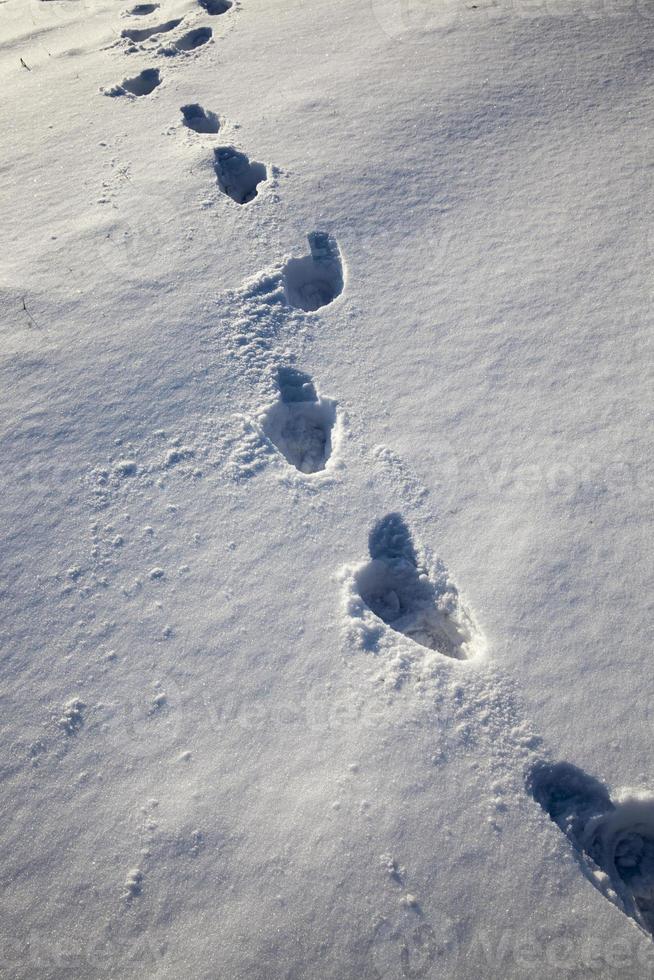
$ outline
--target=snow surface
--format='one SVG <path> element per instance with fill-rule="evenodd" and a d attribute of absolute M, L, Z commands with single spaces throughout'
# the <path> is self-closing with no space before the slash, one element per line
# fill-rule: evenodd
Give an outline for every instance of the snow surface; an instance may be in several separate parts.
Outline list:
<path fill-rule="evenodd" d="M 5 0 L 0 5 L 0 69 L 3 85 L 2 419 L 0 976 L 15 978 L 446 978 L 654 977 L 654 866 L 651 488 L 651 87 L 653 10 L 646 0 L 274 0 L 167 0 L 143 6 L 107 0 Z"/>

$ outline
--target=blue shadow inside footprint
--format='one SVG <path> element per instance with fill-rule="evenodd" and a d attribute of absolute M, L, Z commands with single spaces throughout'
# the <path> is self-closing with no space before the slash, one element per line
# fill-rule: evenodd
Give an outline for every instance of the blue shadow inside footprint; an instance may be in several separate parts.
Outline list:
<path fill-rule="evenodd" d="M 209 15 L 216 16 L 226 13 L 232 6 L 232 0 L 198 0 L 199 4 Z"/>
<path fill-rule="evenodd" d="M 295 368 L 283 367 L 278 369 L 277 376 L 277 383 L 280 394 L 281 401 L 285 404 L 301 402 L 316 402 L 318 398 L 314 383 L 309 375 Z"/>
<path fill-rule="evenodd" d="M 214 148 L 214 168 L 220 190 L 241 205 L 247 204 L 256 198 L 258 194 L 258 185 L 267 179 L 267 171 L 264 164 L 254 161 L 250 161 L 246 155 L 237 150 L 233 146 Z"/>
<path fill-rule="evenodd" d="M 289 463 L 302 473 L 313 474 L 325 469 L 332 453 L 332 431 L 336 422 L 336 402 L 331 399 L 320 397 L 310 376 L 296 368 L 280 367 L 277 372 L 278 399 L 266 412 L 263 419 L 264 432 Z"/>
<path fill-rule="evenodd" d="M 339 248 L 335 239 L 326 232 L 313 232 L 307 236 L 311 254 L 300 259 L 292 258 L 287 261 L 283 273 L 285 294 L 289 305 L 307 312 L 312 312 L 331 303 L 342 293 L 344 286 L 343 265 Z"/>
<path fill-rule="evenodd" d="M 465 660 L 472 656 L 473 624 L 459 603 L 456 589 L 441 566 L 436 581 L 432 580 L 428 571 L 419 558 L 409 527 L 399 513 L 389 513 L 375 524 L 369 535 L 370 561 L 359 570 L 356 579 L 358 592 L 367 607 L 381 620 L 395 631 L 401 633 L 422 646 L 454 659 Z"/>
<path fill-rule="evenodd" d="M 418 559 L 410 530 L 403 517 L 398 513 L 390 513 L 376 523 L 369 534 L 369 554 L 372 559 L 391 560 L 404 559 L 417 569 Z"/>
<path fill-rule="evenodd" d="M 195 103 L 185 105 L 181 107 L 181 111 L 184 125 L 188 128 L 198 133 L 218 133 L 220 128 L 220 122 L 218 116 L 213 112 L 204 109 L 200 104 Z"/>
<path fill-rule="evenodd" d="M 639 795 L 621 797 L 617 802 L 612 800 L 605 784 L 568 762 L 537 762 L 527 777 L 527 789 L 552 820 L 571 841 L 581 868 L 592 884 L 650 935 L 654 935 L 654 797 Z M 598 868 L 608 877 L 609 886 L 605 877 L 596 874 Z"/>
<path fill-rule="evenodd" d="M 552 763 L 539 762 L 532 768 L 527 781 L 527 787 L 533 797 L 562 831 L 572 839 L 577 845 L 581 847 L 581 833 L 590 818 L 614 809 L 607 788 L 601 781 L 587 774 L 572 764 L 565 762 Z"/>

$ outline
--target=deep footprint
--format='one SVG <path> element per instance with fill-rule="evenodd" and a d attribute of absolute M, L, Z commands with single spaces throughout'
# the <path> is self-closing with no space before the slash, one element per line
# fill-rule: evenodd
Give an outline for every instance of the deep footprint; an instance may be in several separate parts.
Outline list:
<path fill-rule="evenodd" d="M 160 7 L 159 3 L 144 3 L 135 5 L 128 13 L 133 16 L 145 16 L 150 14 Z"/>
<path fill-rule="evenodd" d="M 286 263 L 283 273 L 285 295 L 290 305 L 308 312 L 312 312 L 334 301 L 342 292 L 344 287 L 343 266 L 340 251 L 336 240 L 329 234 L 322 232 L 313 232 L 308 236 L 310 255 L 300 259 L 291 259 Z"/>
<path fill-rule="evenodd" d="M 336 421 L 336 402 L 331 399 L 320 397 L 310 376 L 294 368 L 279 368 L 277 379 L 279 398 L 267 411 L 262 418 L 263 431 L 288 462 L 301 472 L 307 474 L 317 473 L 325 469 L 332 453 L 332 431 Z"/>
<path fill-rule="evenodd" d="M 136 96 L 142 96 L 150 94 L 157 86 L 161 84 L 161 79 L 159 69 L 145 69 L 138 75 L 132 78 L 124 79 L 122 83 L 105 92 L 106 95 L 113 96 L 122 96 L 128 94 Z"/>
<path fill-rule="evenodd" d="M 570 840 L 590 881 L 611 901 L 616 904 L 648 934 L 654 935 L 654 797 L 626 797 L 616 802 L 612 801 L 605 785 L 571 764 L 563 762 L 554 764 L 539 762 L 533 768 L 527 780 L 528 791 Z M 598 871 L 604 872 L 610 883 L 610 890 L 607 881 Z"/>
<path fill-rule="evenodd" d="M 231 147 L 220 147 L 214 150 L 214 166 L 220 190 L 241 205 L 248 203 L 257 197 L 259 184 L 267 179 L 267 171 L 264 164 L 256 162 L 250 162 L 248 156 Z"/>
<path fill-rule="evenodd" d="M 232 0 L 198 0 L 200 6 L 210 15 L 214 16 L 226 13 L 233 5 Z"/>
<path fill-rule="evenodd" d="M 178 18 L 153 27 L 137 29 L 125 29 L 121 32 L 121 36 L 135 42 L 143 41 L 153 36 L 169 32 L 179 26 L 182 22 L 182 18 Z"/>
<path fill-rule="evenodd" d="M 201 27 L 188 32 L 174 42 L 173 47 L 177 52 L 186 52 L 194 50 L 210 41 L 213 35 L 211 28 L 205 27 Z"/>
<path fill-rule="evenodd" d="M 200 133 L 217 133 L 220 128 L 220 123 L 217 115 L 198 104 L 189 104 L 181 107 L 184 125 L 194 131 Z"/>
<path fill-rule="evenodd" d="M 368 608 L 389 627 L 425 647 L 457 660 L 467 660 L 477 655 L 480 637 L 472 617 L 461 604 L 457 590 L 442 565 L 435 580 L 430 575 L 428 569 L 417 553 L 409 528 L 400 514 L 390 513 L 376 523 L 369 535 L 370 561 L 356 572 L 355 582 L 359 595 Z"/>

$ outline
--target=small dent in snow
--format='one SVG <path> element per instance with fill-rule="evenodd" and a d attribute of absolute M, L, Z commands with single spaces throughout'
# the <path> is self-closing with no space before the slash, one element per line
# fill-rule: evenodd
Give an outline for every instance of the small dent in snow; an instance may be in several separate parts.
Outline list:
<path fill-rule="evenodd" d="M 125 477 L 135 475 L 137 471 L 137 465 L 135 461 L 131 459 L 121 459 L 115 464 L 114 469 L 116 475 Z"/>
<path fill-rule="evenodd" d="M 191 458 L 196 454 L 193 448 L 185 446 L 177 446 L 168 451 L 165 460 L 164 465 L 168 468 L 177 464 L 178 463 Z"/>
<path fill-rule="evenodd" d="M 145 16 L 152 13 L 159 8 L 160 4 L 158 3 L 141 3 L 136 5 L 128 11 L 129 15 L 136 16 Z"/>
<path fill-rule="evenodd" d="M 75 735 L 83 725 L 83 716 L 82 712 L 86 705 L 80 698 L 73 698 L 67 702 L 64 707 L 62 715 L 58 722 L 60 727 L 65 731 L 67 735 Z"/>
<path fill-rule="evenodd" d="M 123 96 L 127 94 L 138 97 L 148 95 L 158 86 L 162 83 L 159 69 L 155 68 L 151 68 L 142 70 L 136 77 L 124 79 L 122 83 L 104 92 L 109 96 Z"/>
<path fill-rule="evenodd" d="M 220 128 L 220 122 L 218 117 L 214 112 L 205 109 L 199 104 L 188 104 L 181 107 L 184 125 L 188 128 L 199 133 L 218 133 Z"/>
<path fill-rule="evenodd" d="M 401 868 L 391 854 L 382 854 L 380 857 L 380 861 L 382 866 L 387 872 L 390 877 L 397 882 L 401 882 L 402 876 L 404 872 L 404 868 Z"/>
<path fill-rule="evenodd" d="M 133 868 L 128 873 L 125 883 L 125 892 L 123 897 L 128 900 L 141 895 L 144 876 L 142 871 L 138 868 Z"/>

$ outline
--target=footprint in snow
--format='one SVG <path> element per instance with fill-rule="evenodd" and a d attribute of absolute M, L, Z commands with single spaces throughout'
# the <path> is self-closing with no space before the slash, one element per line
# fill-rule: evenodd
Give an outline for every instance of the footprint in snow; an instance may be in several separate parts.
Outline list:
<path fill-rule="evenodd" d="M 132 16 L 145 16 L 152 13 L 160 7 L 159 3 L 139 3 L 129 10 L 128 14 Z"/>
<path fill-rule="evenodd" d="M 204 109 L 200 104 L 189 104 L 181 107 L 181 111 L 183 118 L 183 124 L 188 128 L 199 133 L 217 133 L 220 128 L 220 122 L 218 117 L 215 113 Z"/>
<path fill-rule="evenodd" d="M 154 36 L 172 31 L 182 23 L 183 18 L 177 18 L 158 25 L 145 28 L 124 29 L 121 33 L 121 37 L 131 40 L 133 42 L 140 42 Z"/>
<path fill-rule="evenodd" d="M 611 800 L 607 787 L 603 783 L 571 764 L 564 762 L 553 764 L 539 761 L 532 769 L 527 779 L 527 787 L 533 797 L 571 841 L 584 871 L 594 885 L 648 934 L 654 935 L 654 797 L 624 793 L 616 800 Z"/>
<path fill-rule="evenodd" d="M 198 0 L 199 6 L 212 16 L 224 14 L 233 7 L 232 0 Z"/>
<path fill-rule="evenodd" d="M 252 161 L 244 154 L 237 150 L 232 146 L 215 148 L 214 153 L 214 168 L 220 190 L 241 205 L 248 203 L 257 197 L 259 184 L 267 179 L 267 171 L 264 164 Z"/>
<path fill-rule="evenodd" d="M 149 95 L 157 86 L 161 84 L 161 79 L 159 69 L 153 68 L 143 70 L 136 77 L 124 79 L 122 83 L 113 87 L 112 89 L 106 90 L 104 94 L 114 97 L 127 95 L 140 96 Z"/>
<path fill-rule="evenodd" d="M 160 49 L 161 54 L 169 56 L 192 51 L 206 44 L 212 39 L 213 35 L 211 28 L 205 27 L 201 27 L 189 31 L 173 42 L 170 47 Z"/>
<path fill-rule="evenodd" d="M 286 367 L 278 369 L 277 381 L 279 392 L 278 400 L 265 412 L 261 420 L 265 434 L 290 464 L 303 473 L 312 474 L 325 470 L 332 453 L 332 433 L 336 420 L 336 402 L 331 399 L 320 397 L 310 376 L 296 369 Z"/>
<path fill-rule="evenodd" d="M 308 235 L 310 255 L 300 259 L 292 258 L 286 262 L 283 272 L 284 289 L 287 301 L 290 305 L 308 312 L 314 311 L 334 301 L 342 292 L 344 287 L 343 264 L 338 244 L 332 236 L 324 232 L 314 232 Z"/>
<path fill-rule="evenodd" d="M 390 513 L 376 523 L 369 535 L 370 560 L 355 571 L 352 585 L 367 609 L 393 630 L 406 636 L 422 646 L 454 659 L 467 660 L 477 656 L 481 648 L 481 636 L 472 616 L 463 605 L 458 592 L 441 562 L 430 570 L 424 557 L 417 552 L 408 526 L 400 514 Z M 370 630 L 372 640 L 374 631 Z"/>

